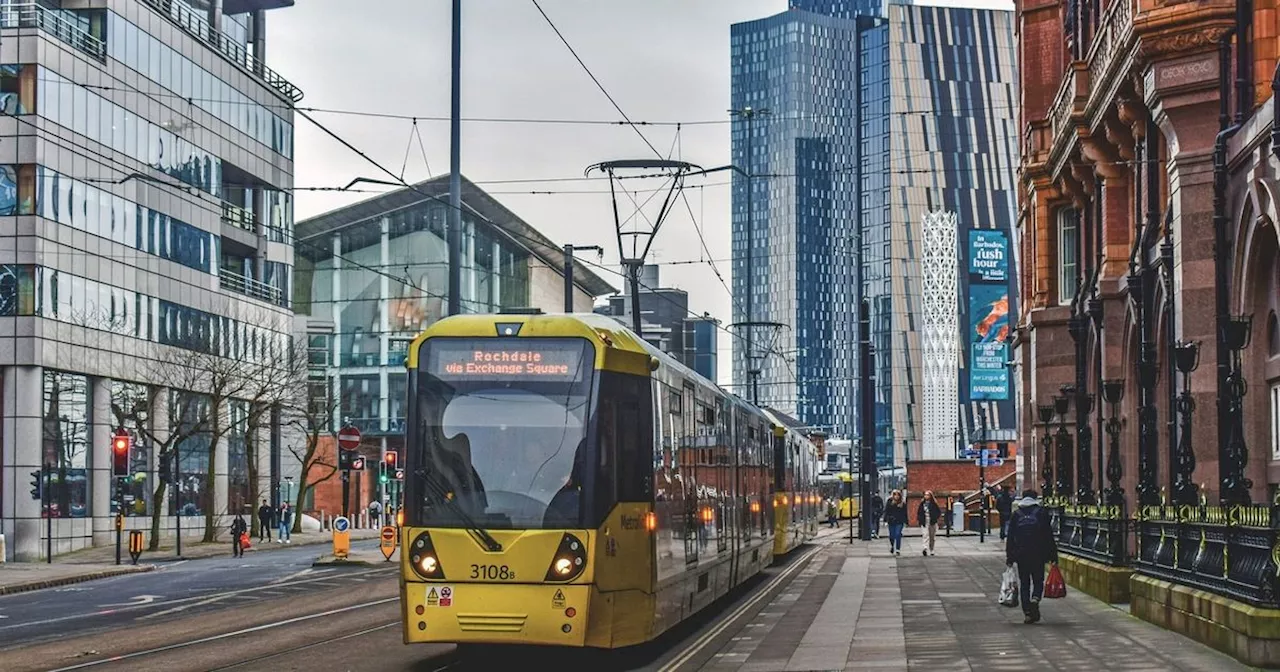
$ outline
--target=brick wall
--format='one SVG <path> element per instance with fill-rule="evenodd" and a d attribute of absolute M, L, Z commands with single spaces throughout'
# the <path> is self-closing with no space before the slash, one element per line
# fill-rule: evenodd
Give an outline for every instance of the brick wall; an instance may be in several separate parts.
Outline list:
<path fill-rule="evenodd" d="M 377 490 L 376 485 L 379 462 L 379 447 L 361 447 L 361 453 L 366 459 L 366 469 L 362 472 L 352 472 L 349 488 L 349 512 L 353 514 L 363 510 L 373 498 Z M 313 492 L 312 507 L 305 512 L 317 517 L 321 511 L 329 515 L 341 514 L 342 509 L 342 482 L 339 474 L 335 474 L 331 477 L 317 484 Z M 322 437 L 316 453 L 317 458 L 307 465 L 309 478 L 321 478 L 329 473 L 336 458 L 336 440 L 332 437 Z"/>
<path fill-rule="evenodd" d="M 979 468 L 970 460 L 914 460 L 907 463 L 907 481 L 909 488 L 905 494 L 907 499 L 909 524 L 917 526 L 916 509 L 921 501 L 924 490 L 932 490 L 940 507 L 945 509 L 949 498 L 972 492 L 978 488 Z M 989 483 L 1014 473 L 1015 460 L 1011 459 L 999 467 L 990 467 L 986 469 L 986 477 Z M 956 521 L 955 525 L 961 525 L 960 521 Z M 1013 485 L 1011 478 L 1008 484 Z"/>

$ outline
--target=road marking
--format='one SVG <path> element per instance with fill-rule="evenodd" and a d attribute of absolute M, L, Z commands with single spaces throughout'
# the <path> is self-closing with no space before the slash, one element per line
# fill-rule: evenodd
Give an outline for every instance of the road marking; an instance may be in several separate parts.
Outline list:
<path fill-rule="evenodd" d="M 195 607 L 204 606 L 215 603 L 233 596 L 230 594 L 222 594 L 195 603 L 182 605 L 169 609 L 138 617 L 136 620 L 146 620 L 183 611 Z"/>
<path fill-rule="evenodd" d="M 729 627 L 752 607 L 761 601 L 775 588 L 794 574 L 824 547 L 816 547 L 795 560 L 794 564 L 787 568 L 762 588 L 756 596 L 742 605 L 726 618 L 717 626 L 706 633 L 683 651 L 680 655 L 659 669 L 659 672 L 674 672 L 696 655 Z"/>
<path fill-rule="evenodd" d="M 322 641 L 295 647 L 285 650 L 279 651 L 257 658 L 228 665 L 223 667 L 215 668 L 208 672 L 219 672 L 223 670 L 233 669 L 253 663 L 258 663 L 272 658 L 295 653 L 320 646 L 361 636 L 389 628 L 402 625 L 400 620 L 391 622 Z"/>
<path fill-rule="evenodd" d="M 58 669 L 50 672 L 66 672 L 111 663 L 222 640 L 302 622 L 388 603 L 399 601 L 399 596 L 393 597 L 330 610 L 314 614 L 292 618 L 221 634 L 155 648 L 148 650 L 129 653 Z"/>
<path fill-rule="evenodd" d="M 123 603 L 99 605 L 100 608 L 115 607 L 132 607 L 145 605 L 153 603 L 154 601 L 163 597 L 159 595 L 142 595 L 131 598 L 129 602 Z"/>
<path fill-rule="evenodd" d="M 142 604 L 86 613 L 0 626 L 0 631 L 10 630 L 40 625 L 45 625 L 135 610 L 160 606 L 174 605 L 208 599 L 209 595 L 197 595 L 151 604 Z M 299 580 L 292 584 L 265 585 L 225 592 L 220 595 L 230 595 L 263 591 L 270 588 L 277 589 L 285 585 L 292 586 L 316 582 L 317 578 Z M 380 573 L 389 573 L 396 568 L 378 568 L 347 575 L 352 576 Z"/>

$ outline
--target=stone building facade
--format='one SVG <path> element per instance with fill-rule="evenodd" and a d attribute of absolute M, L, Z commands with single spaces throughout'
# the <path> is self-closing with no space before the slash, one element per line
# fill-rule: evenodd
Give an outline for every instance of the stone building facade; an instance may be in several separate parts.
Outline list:
<path fill-rule="evenodd" d="M 1277 664 L 1280 640 L 1266 640 L 1253 620 L 1278 618 L 1272 533 L 1280 462 L 1280 269 L 1275 195 L 1280 162 L 1274 128 L 1278 23 L 1275 0 L 1164 2 L 1153 0 L 1022 0 L 1018 7 L 1023 152 L 1019 172 L 1020 283 L 1024 299 L 1016 333 L 1015 358 L 1027 402 L 1022 406 L 1023 479 L 1048 493 L 1068 559 L 1063 567 L 1078 586 L 1103 586 L 1106 599 L 1128 601 L 1134 614 L 1189 634 L 1253 664 Z"/>

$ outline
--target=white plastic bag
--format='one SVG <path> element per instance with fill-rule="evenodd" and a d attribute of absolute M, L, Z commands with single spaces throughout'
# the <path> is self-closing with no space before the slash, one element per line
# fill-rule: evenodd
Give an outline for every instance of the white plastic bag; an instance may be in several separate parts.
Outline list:
<path fill-rule="evenodd" d="M 999 594 L 999 604 L 1003 606 L 1012 608 L 1019 606 L 1019 581 L 1017 572 L 1014 567 L 1010 566 L 1006 570 L 1002 577 L 1001 586 Z"/>

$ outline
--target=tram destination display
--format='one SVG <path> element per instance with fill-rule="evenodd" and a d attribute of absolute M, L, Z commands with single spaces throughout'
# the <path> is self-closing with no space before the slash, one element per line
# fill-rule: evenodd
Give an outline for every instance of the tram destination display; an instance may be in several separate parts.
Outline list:
<path fill-rule="evenodd" d="M 435 377 L 446 380 L 484 379 L 489 380 L 513 380 L 522 379 L 567 381 L 582 378 L 584 365 L 590 369 L 590 362 L 584 361 L 586 354 L 584 341 L 567 339 L 537 339 L 527 338 L 509 341 L 493 339 L 441 339 L 428 342 L 427 371 Z"/>

